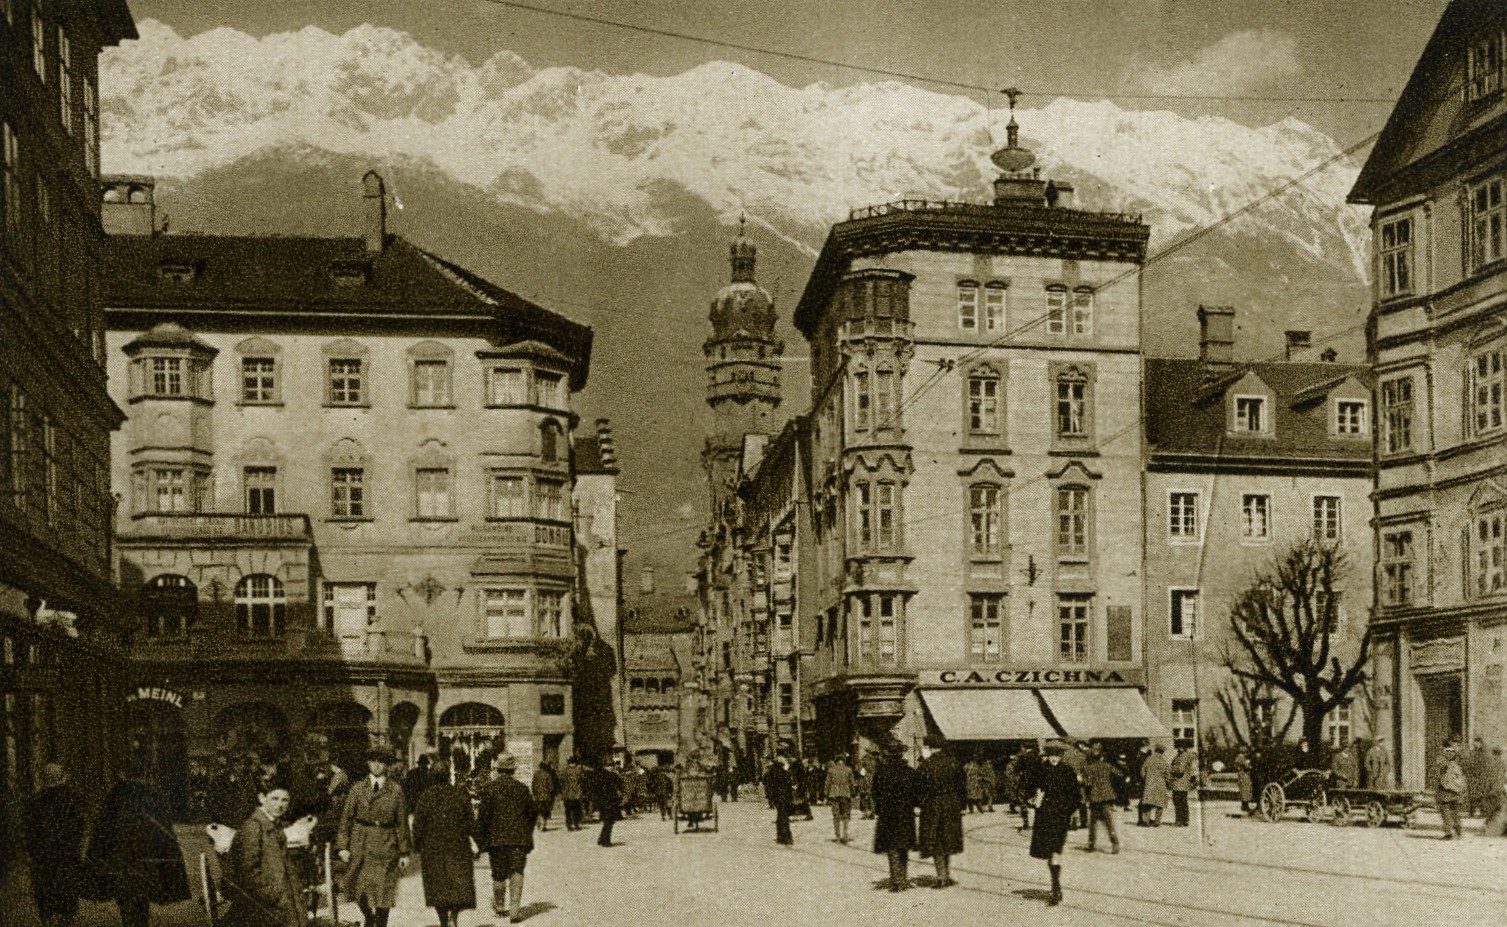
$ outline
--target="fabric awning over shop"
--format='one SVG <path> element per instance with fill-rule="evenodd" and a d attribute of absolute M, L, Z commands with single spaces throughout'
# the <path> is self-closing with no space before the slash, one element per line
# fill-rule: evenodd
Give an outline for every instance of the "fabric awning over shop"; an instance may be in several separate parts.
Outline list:
<path fill-rule="evenodd" d="M 1043 714 L 1035 694 L 1029 689 L 981 689 L 920 689 L 920 694 L 932 718 L 945 737 L 950 740 L 1033 740 L 1054 738 L 1060 736 Z"/>
<path fill-rule="evenodd" d="M 1039 690 L 1052 714 L 1068 736 L 1080 739 L 1123 738 L 1169 739 L 1171 733 L 1151 712 L 1139 691 L 1131 688 L 1064 688 Z"/>

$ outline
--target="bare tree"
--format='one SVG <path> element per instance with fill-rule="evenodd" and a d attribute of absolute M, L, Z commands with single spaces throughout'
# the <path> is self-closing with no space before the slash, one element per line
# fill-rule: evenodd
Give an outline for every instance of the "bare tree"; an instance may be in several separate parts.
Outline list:
<path fill-rule="evenodd" d="M 1227 651 L 1224 656 L 1225 665 L 1231 674 L 1214 694 L 1226 721 L 1224 726 L 1235 746 L 1246 748 L 1258 754 L 1274 744 L 1283 742 L 1298 714 L 1291 707 L 1280 727 L 1276 722 L 1277 707 L 1274 689 L 1270 684 L 1240 673 L 1235 669 L 1236 655 Z"/>
<path fill-rule="evenodd" d="M 1339 604 L 1336 587 L 1349 568 L 1339 548 L 1307 540 L 1278 555 L 1235 599 L 1229 614 L 1236 652 L 1226 657 L 1226 665 L 1237 678 L 1285 693 L 1302 716 L 1302 739 L 1317 757 L 1323 748 L 1323 721 L 1334 708 L 1347 700 L 1351 692 L 1365 681 L 1371 634 L 1369 622 L 1352 659 L 1345 663 L 1334 651 Z"/>

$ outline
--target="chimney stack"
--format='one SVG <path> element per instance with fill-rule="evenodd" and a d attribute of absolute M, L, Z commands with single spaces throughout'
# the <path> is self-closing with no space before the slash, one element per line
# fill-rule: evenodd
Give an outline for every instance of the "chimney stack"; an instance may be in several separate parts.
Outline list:
<path fill-rule="evenodd" d="M 1233 307 L 1199 306 L 1198 313 L 1200 328 L 1200 360 L 1209 371 L 1216 373 L 1233 368 L 1234 328 L 1235 311 Z"/>
<path fill-rule="evenodd" d="M 102 192 L 101 218 L 105 234 L 118 235 L 153 235 L 157 232 L 154 199 L 155 178 L 147 175 L 109 175 L 101 178 Z"/>
<path fill-rule="evenodd" d="M 365 202 L 364 217 L 364 234 L 366 251 L 373 253 L 384 251 L 387 232 L 387 217 L 385 184 L 381 176 L 374 170 L 369 170 L 363 177 L 363 197 Z"/>
<path fill-rule="evenodd" d="M 1311 344 L 1311 332 L 1304 330 L 1287 330 L 1285 334 L 1285 359 L 1290 362 L 1297 360 L 1306 360 Z"/>
<path fill-rule="evenodd" d="M 617 463 L 616 456 L 615 441 L 609 419 L 600 417 L 596 422 L 600 460 L 604 466 L 610 468 L 615 468 Z"/>

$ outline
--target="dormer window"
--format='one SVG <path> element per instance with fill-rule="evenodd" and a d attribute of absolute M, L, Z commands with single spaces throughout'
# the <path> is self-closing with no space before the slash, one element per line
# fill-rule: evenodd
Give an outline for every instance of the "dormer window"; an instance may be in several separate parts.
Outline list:
<path fill-rule="evenodd" d="M 1238 432 L 1262 433 L 1268 431 L 1266 402 L 1266 398 L 1257 396 L 1237 396 L 1234 400 L 1234 430 Z"/>
<path fill-rule="evenodd" d="M 352 261 L 339 261 L 331 264 L 330 271 L 333 282 L 339 287 L 352 287 L 365 285 L 370 280 L 370 267 L 367 263 Z"/>
<path fill-rule="evenodd" d="M 158 267 L 158 277 L 162 282 L 183 285 L 192 283 L 197 279 L 198 269 L 194 263 L 183 261 L 162 261 Z"/>
<path fill-rule="evenodd" d="M 1362 436 L 1368 434 L 1367 421 L 1367 402 L 1359 400 L 1338 400 L 1335 405 L 1336 414 L 1335 425 L 1336 434 L 1348 436 Z"/>
<path fill-rule="evenodd" d="M 1477 100 L 1482 99 L 1501 90 L 1503 81 L 1504 45 L 1502 29 L 1493 27 L 1488 33 L 1477 38 L 1469 48 L 1465 94 L 1467 100 Z"/>

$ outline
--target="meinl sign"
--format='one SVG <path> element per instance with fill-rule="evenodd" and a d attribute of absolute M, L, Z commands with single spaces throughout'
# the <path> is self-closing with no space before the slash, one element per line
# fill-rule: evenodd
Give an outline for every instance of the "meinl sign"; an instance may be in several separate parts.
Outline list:
<path fill-rule="evenodd" d="M 169 704 L 179 709 L 183 709 L 183 694 L 164 687 L 150 686 L 142 686 L 126 696 L 126 702 L 149 701 L 156 701 Z"/>
<path fill-rule="evenodd" d="M 1140 687 L 1144 685 L 1144 672 L 1138 668 L 1099 668 L 1020 667 L 1014 668 L 972 668 L 948 669 L 919 672 L 917 686 L 943 688 L 982 687 L 1040 688 L 1047 687 Z"/>

